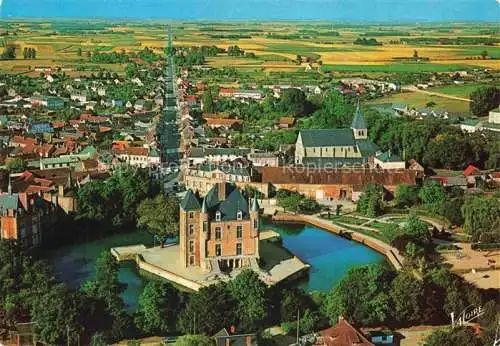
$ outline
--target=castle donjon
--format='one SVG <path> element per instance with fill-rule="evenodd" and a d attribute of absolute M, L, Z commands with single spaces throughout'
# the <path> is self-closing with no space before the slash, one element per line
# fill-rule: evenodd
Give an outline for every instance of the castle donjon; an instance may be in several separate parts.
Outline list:
<path fill-rule="evenodd" d="M 236 186 L 225 182 L 217 184 L 200 200 L 190 189 L 180 204 L 180 247 L 181 261 L 185 267 L 200 267 L 207 271 L 229 271 L 233 269 L 244 267 L 258 267 L 260 223 L 259 206 L 256 198 L 248 201 Z"/>

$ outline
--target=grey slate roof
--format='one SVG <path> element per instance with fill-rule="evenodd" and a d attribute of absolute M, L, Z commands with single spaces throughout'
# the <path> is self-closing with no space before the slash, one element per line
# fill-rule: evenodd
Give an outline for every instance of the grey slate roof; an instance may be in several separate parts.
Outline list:
<path fill-rule="evenodd" d="M 363 114 L 361 111 L 358 103 L 354 116 L 354 117 L 351 124 L 351 128 L 354 129 L 367 129 L 366 123 L 365 123 Z"/>
<path fill-rule="evenodd" d="M 363 157 L 369 156 L 373 156 L 377 154 L 376 153 L 380 151 L 380 148 L 374 143 L 370 140 L 366 139 L 358 139 L 357 141 L 358 147 Z"/>
<path fill-rule="evenodd" d="M 219 200 L 218 193 L 219 185 L 215 185 L 207 194 L 204 201 L 206 205 L 206 209 L 209 214 L 209 218 L 213 220 L 217 211 L 221 212 L 221 221 L 237 220 L 237 211 L 242 211 L 242 219 L 249 219 L 249 208 L 248 201 L 243 196 L 240 190 L 232 184 L 226 183 L 226 198 L 223 200 Z"/>
<path fill-rule="evenodd" d="M 181 202 L 180 205 L 183 210 L 188 211 L 197 210 L 201 208 L 200 204 L 197 198 L 191 190 L 188 190 L 184 198 Z"/>
<path fill-rule="evenodd" d="M 223 221 L 236 220 L 237 218 L 237 212 L 240 211 L 242 212 L 242 219 L 249 219 L 249 214 L 248 203 L 241 193 L 239 189 L 235 188 L 224 201 L 221 202 L 219 206 L 216 210 L 221 211 L 221 218 Z"/>
<path fill-rule="evenodd" d="M 352 130 L 348 128 L 341 128 L 337 129 L 311 129 L 299 131 L 301 136 L 304 147 L 320 147 L 343 146 L 355 146 L 356 144 Z"/>

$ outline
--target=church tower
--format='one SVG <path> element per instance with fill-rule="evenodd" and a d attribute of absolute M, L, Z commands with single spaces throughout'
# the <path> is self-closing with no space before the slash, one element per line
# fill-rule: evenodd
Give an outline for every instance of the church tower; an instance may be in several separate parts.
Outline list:
<path fill-rule="evenodd" d="M 356 139 L 367 139 L 368 135 L 368 131 L 365 122 L 363 114 L 360 110 L 359 101 L 358 101 L 355 113 L 353 120 L 351 124 L 351 128 L 353 132 L 355 140 Z"/>

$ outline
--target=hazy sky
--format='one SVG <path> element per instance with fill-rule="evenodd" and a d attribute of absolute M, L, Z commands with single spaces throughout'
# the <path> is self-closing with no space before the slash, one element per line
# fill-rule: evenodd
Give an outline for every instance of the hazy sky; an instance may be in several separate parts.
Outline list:
<path fill-rule="evenodd" d="M 366 21 L 448 21 L 452 20 L 487 21 L 499 21 L 500 12 L 497 0 L 4 0 L 0 10 L 2 18 L 15 17 L 85 17 L 195 19 L 253 19 L 257 20 L 290 19 L 355 20 Z"/>

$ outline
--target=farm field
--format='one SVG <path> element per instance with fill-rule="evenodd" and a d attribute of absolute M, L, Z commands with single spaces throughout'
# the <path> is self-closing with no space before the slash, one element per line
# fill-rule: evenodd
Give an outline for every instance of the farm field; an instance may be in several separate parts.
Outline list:
<path fill-rule="evenodd" d="M 469 102 L 463 101 L 455 100 L 437 96 L 424 94 L 413 92 L 404 92 L 377 99 L 373 104 L 407 104 L 411 108 L 417 109 L 427 107 L 436 110 L 447 110 L 448 112 L 463 113 L 467 113 L 469 110 Z M 431 107 L 426 106 L 429 102 L 433 102 L 435 105 Z"/>
<path fill-rule="evenodd" d="M 229 57 L 223 54 L 207 59 L 207 65 L 214 67 L 232 66 L 243 71 L 286 72 L 301 71 L 309 61 L 316 70 L 321 65 L 321 72 L 355 73 L 374 74 L 380 73 L 448 72 L 478 68 L 500 69 L 500 49 L 500 37 L 498 29 L 494 24 L 475 25 L 429 24 L 417 27 L 409 25 L 353 25 L 316 22 L 304 23 L 227 23 L 175 22 L 170 24 L 174 30 L 173 45 L 186 47 L 207 45 L 213 45 L 224 49 L 236 45 L 246 52 L 255 54 L 255 58 Z M 147 47 L 158 53 L 165 48 L 166 22 L 138 22 L 128 23 L 93 20 L 89 21 L 8 21 L 0 21 L 1 45 L 15 44 L 17 57 L 15 61 L 1 61 L 0 70 L 11 73 L 28 73 L 35 66 L 77 67 L 88 64 L 87 53 L 138 52 Z M 34 48 L 38 51 L 36 60 L 24 61 L 22 52 L 24 48 Z M 376 39 L 377 45 L 356 44 L 357 39 Z M 125 66 L 115 65 L 110 69 L 116 72 L 122 72 Z M 415 53 L 422 59 L 419 63 L 411 62 Z M 295 63 L 299 55 L 302 59 L 302 64 Z M 92 70 L 100 66 L 86 66 Z M 81 50 L 82 56 L 76 54 Z"/>

